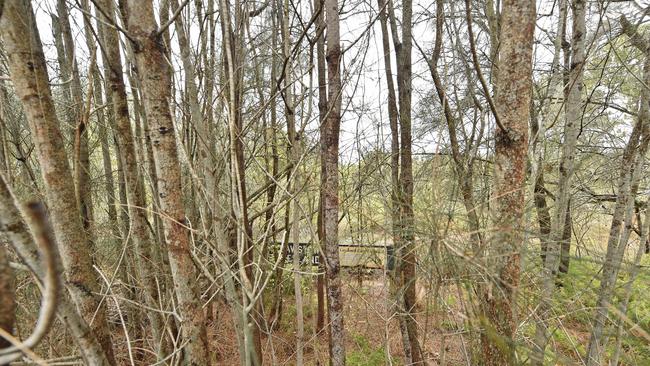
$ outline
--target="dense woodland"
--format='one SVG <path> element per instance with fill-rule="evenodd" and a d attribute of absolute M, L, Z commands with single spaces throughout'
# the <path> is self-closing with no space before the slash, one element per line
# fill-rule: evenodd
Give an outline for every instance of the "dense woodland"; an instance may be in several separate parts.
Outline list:
<path fill-rule="evenodd" d="M 650 3 L 633 0 L 0 0 L 0 365 L 539 365 L 650 365 L 650 163 Z"/>

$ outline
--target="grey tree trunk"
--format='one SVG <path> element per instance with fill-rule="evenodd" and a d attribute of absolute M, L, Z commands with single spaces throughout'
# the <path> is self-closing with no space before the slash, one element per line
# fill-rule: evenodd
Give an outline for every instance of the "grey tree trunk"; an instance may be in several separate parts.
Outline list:
<path fill-rule="evenodd" d="M 296 108 L 293 90 L 294 86 L 293 63 L 291 56 L 292 39 L 290 31 L 291 27 L 290 8 L 289 0 L 284 0 L 283 5 L 282 31 L 283 49 L 283 55 L 287 61 L 284 78 L 284 99 L 289 145 L 289 154 L 293 168 L 293 174 L 288 174 L 291 179 L 290 191 L 293 198 L 293 213 L 291 233 L 293 245 L 293 273 L 296 314 L 296 366 L 302 366 L 304 361 L 304 338 L 304 325 L 302 283 L 299 246 L 300 240 L 300 220 L 301 222 L 299 192 L 302 179 L 301 166 L 302 143 L 300 133 L 297 129 L 295 112 Z M 304 258 L 308 258 L 306 252 Z"/>
<path fill-rule="evenodd" d="M 319 118 L 319 123 L 321 127 L 321 132 L 327 122 L 328 110 L 326 71 L 325 40 L 324 32 L 325 28 L 324 13 L 324 0 L 314 0 L 315 5 L 314 7 L 318 14 L 316 20 L 316 29 L 318 36 L 316 41 L 317 55 L 318 102 Z M 324 273 L 326 270 L 324 256 L 319 254 L 320 265 L 318 269 L 319 273 L 316 280 L 317 302 L 317 312 L 315 332 L 318 334 L 323 331 L 325 327 L 326 291 L 326 277 Z M 320 247 L 324 250 L 325 246 L 324 223 L 324 190 L 320 189 L 319 196 L 317 225 Z M 321 156 L 321 177 L 325 177 L 325 165 Z M 323 142 L 322 134 L 319 142 Z"/>
<path fill-rule="evenodd" d="M 140 161 L 137 156 L 134 137 L 132 132 L 126 91 L 122 71 L 122 64 L 120 55 L 118 31 L 110 27 L 106 26 L 103 31 L 104 39 L 104 54 L 110 88 L 114 121 L 113 125 L 118 146 L 124 177 L 130 223 L 130 230 L 135 250 L 135 257 L 133 262 L 138 280 L 144 289 L 144 299 L 146 304 L 160 304 L 160 295 L 158 291 L 159 286 L 157 279 L 160 273 L 165 275 L 164 269 L 156 259 L 153 252 L 160 250 L 153 237 L 147 217 L 147 204 L 141 176 L 138 168 Z M 159 312 L 150 311 L 146 313 L 149 319 L 156 352 L 158 359 L 163 359 L 167 352 L 163 326 L 164 320 Z M 108 25 L 116 21 L 115 10 L 112 0 L 100 0 L 103 11 L 112 19 L 104 19 Z M 163 271 L 159 273 L 161 267 Z"/>
<path fill-rule="evenodd" d="M 635 199 L 640 179 L 643 175 L 643 165 L 650 140 L 650 90 L 646 87 L 642 87 L 639 99 L 639 106 L 636 123 L 632 131 L 622 156 L 617 194 L 602 272 L 601 281 L 590 339 L 585 360 L 586 366 L 595 366 L 600 365 L 604 346 L 604 332 L 608 323 L 610 306 L 614 306 L 612 302 L 614 291 L 633 223 Z M 645 56 L 642 81 L 644 85 L 650 85 L 650 48 L 648 39 L 637 32 L 636 27 L 629 23 L 626 18 L 622 16 L 621 21 L 623 32 L 628 35 L 633 45 L 641 50 Z"/>
<path fill-rule="evenodd" d="M 321 190 L 323 198 L 323 230 L 327 288 L 329 331 L 329 353 L 331 366 L 344 366 L 346 361 L 342 285 L 340 273 L 340 264 L 338 242 L 339 203 L 339 179 L 338 175 L 339 139 L 341 116 L 341 107 L 342 93 L 340 67 L 341 54 L 338 0 L 324 0 L 326 31 L 326 48 L 328 100 L 327 117 L 321 127 L 321 160 L 323 176 L 321 178 Z"/>
<path fill-rule="evenodd" d="M 641 232 L 637 249 L 633 261 L 628 266 L 628 278 L 624 286 L 623 293 L 623 298 L 618 306 L 618 310 L 619 314 L 627 314 L 628 307 L 632 296 L 633 284 L 641 271 L 641 266 L 640 264 L 644 253 L 646 244 L 648 241 L 648 236 L 650 229 L 650 210 L 646 210 L 645 220 L 641 226 Z M 614 349 L 614 353 L 610 361 L 610 365 L 619 365 L 619 361 L 621 356 L 623 338 L 624 324 L 624 320 L 619 317 L 616 321 L 616 333 L 615 337 L 616 341 L 616 345 Z"/>
<path fill-rule="evenodd" d="M 68 85 L 70 92 L 69 109 L 67 114 L 74 128 L 74 141 L 73 156 L 74 178 L 77 201 L 88 240 L 92 240 L 93 230 L 93 215 L 92 194 L 90 176 L 90 154 L 88 142 L 88 120 L 84 112 L 85 107 L 79 71 L 69 18 L 68 6 L 65 0 L 57 0 L 57 8 L 58 20 L 61 26 L 61 32 L 65 54 L 58 59 L 63 59 L 70 74 L 70 81 Z"/>
<path fill-rule="evenodd" d="M 256 272 L 253 267 L 254 253 L 252 246 L 252 227 L 249 220 L 246 184 L 246 164 L 244 156 L 244 133 L 242 112 L 243 86 L 243 73 L 239 65 L 243 61 L 242 38 L 245 16 L 240 2 L 236 1 L 233 7 L 236 27 L 233 27 L 228 1 L 220 0 L 222 29 L 224 40 L 224 68 L 228 83 L 226 97 L 228 109 L 228 128 L 230 141 L 229 154 L 230 161 L 231 199 L 232 214 L 235 221 L 231 237 L 232 247 L 236 249 L 239 279 L 242 283 L 242 306 L 244 323 L 245 353 L 244 357 L 247 364 L 258 365 L 263 364 L 260 327 L 263 320 L 261 316 L 259 298 L 256 293 Z"/>
<path fill-rule="evenodd" d="M 92 79 L 93 101 L 93 105 L 95 109 L 98 123 L 98 133 L 101 146 L 102 162 L 102 166 L 104 174 L 104 188 L 106 196 L 108 220 L 113 236 L 111 241 L 114 245 L 120 236 L 119 227 L 117 216 L 113 171 L 110 151 L 108 122 L 113 120 L 113 113 L 109 110 L 106 114 L 103 107 L 104 103 L 111 105 L 111 100 L 108 98 L 104 98 L 104 88 L 102 84 L 101 74 L 96 62 L 89 71 Z M 96 59 L 98 54 L 97 50 L 98 36 L 101 40 L 101 31 L 96 34 L 92 27 L 90 5 L 88 0 L 82 0 L 83 9 L 89 14 L 84 14 L 84 32 L 87 46 L 90 51 L 92 56 Z M 122 280 L 127 280 L 124 276 Z"/>
<path fill-rule="evenodd" d="M 570 208 L 569 204 L 571 193 L 571 184 L 575 170 L 575 157 L 578 138 L 581 131 L 583 108 L 582 96 L 584 84 L 583 80 L 585 59 L 585 39 L 586 35 L 585 14 L 585 0 L 576 0 L 571 2 L 571 8 L 573 16 L 572 29 L 571 54 L 567 100 L 565 105 L 566 109 L 564 132 L 564 141 L 562 147 L 562 155 L 559 168 L 559 179 L 556 196 L 556 209 L 552 220 L 549 247 L 547 251 L 545 267 L 548 275 L 554 277 L 560 264 L 562 253 L 568 251 L 560 247 L 570 245 L 570 235 L 568 243 L 564 244 L 565 231 L 567 226 L 565 222 L 570 216 Z M 569 257 L 562 258 L 567 268 Z M 547 282 L 554 282 L 550 278 Z M 551 287 L 546 289 L 552 291 Z"/>

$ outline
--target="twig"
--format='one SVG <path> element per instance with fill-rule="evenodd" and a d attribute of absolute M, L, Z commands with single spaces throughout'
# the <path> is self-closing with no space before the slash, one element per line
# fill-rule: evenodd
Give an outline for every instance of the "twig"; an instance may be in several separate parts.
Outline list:
<path fill-rule="evenodd" d="M 97 272 L 98 272 L 102 279 L 106 284 L 108 288 L 112 298 L 115 304 L 125 336 L 125 340 L 131 365 L 135 365 L 131 344 L 129 333 L 127 328 L 125 324 L 124 318 L 121 310 L 119 302 L 113 294 L 111 283 L 106 277 L 102 271 L 97 266 L 93 266 Z"/>
<path fill-rule="evenodd" d="M 189 2 L 189 0 L 185 0 L 176 10 L 164 25 L 160 25 L 162 26 L 157 30 L 156 35 L 158 36 L 162 34 L 176 19 L 184 8 Z"/>
<path fill-rule="evenodd" d="M 30 349 L 36 346 L 48 332 L 56 313 L 58 296 L 60 285 L 57 271 L 58 267 L 55 243 L 52 233 L 47 222 L 45 207 L 42 203 L 30 203 L 27 207 L 27 213 L 31 220 L 34 238 L 40 249 L 43 259 L 43 264 L 45 267 L 44 288 L 39 315 L 36 325 L 32 333 L 26 340 L 16 343 L 9 339 L 14 345 L 10 347 L 0 350 L 0 364 L 7 364 L 19 358 L 23 352 L 33 358 Z"/>
<path fill-rule="evenodd" d="M 470 0 L 465 0 L 466 8 L 466 16 L 470 46 L 470 49 L 474 66 L 478 77 L 491 110 L 494 116 L 497 126 L 508 136 L 510 135 L 508 130 L 501 122 L 494 102 L 480 67 L 474 37 L 472 26 L 471 7 Z"/>

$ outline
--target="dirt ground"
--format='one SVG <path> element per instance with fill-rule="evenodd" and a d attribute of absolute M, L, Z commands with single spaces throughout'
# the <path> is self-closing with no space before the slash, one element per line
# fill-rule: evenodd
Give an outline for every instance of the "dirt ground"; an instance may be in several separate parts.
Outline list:
<path fill-rule="evenodd" d="M 374 273 L 359 280 L 358 276 L 348 276 L 344 287 L 345 305 L 346 349 L 349 365 L 378 365 L 391 364 L 386 362 L 386 355 L 390 355 L 393 365 L 403 365 L 403 356 L 400 331 L 396 317 L 390 314 L 388 302 L 388 284 L 383 274 Z M 455 322 L 450 322 L 451 310 L 441 310 L 450 314 L 430 315 L 426 319 L 421 310 L 418 320 L 421 338 L 426 337 L 423 347 L 429 365 L 464 365 L 469 364 L 465 355 L 470 345 L 465 343 L 462 322 L 458 322 L 460 329 L 455 329 Z M 295 365 L 295 338 L 293 322 L 295 315 L 292 297 L 285 299 L 282 325 L 272 333 L 263 336 L 264 365 Z M 220 305 L 215 323 L 210 327 L 212 346 L 216 352 L 219 364 L 230 365 L 239 365 L 237 346 L 231 315 L 225 305 Z M 327 334 L 314 335 L 316 294 L 305 293 L 305 338 L 304 357 L 306 365 L 328 365 Z M 447 319 L 442 324 L 447 324 L 446 329 L 435 328 L 433 324 L 440 324 L 441 318 Z"/>

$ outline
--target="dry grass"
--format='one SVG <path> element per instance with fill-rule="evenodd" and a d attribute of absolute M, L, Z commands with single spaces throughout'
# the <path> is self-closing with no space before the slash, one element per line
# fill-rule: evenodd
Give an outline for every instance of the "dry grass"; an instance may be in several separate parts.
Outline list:
<path fill-rule="evenodd" d="M 402 342 L 397 320 L 389 308 L 388 295 L 388 285 L 383 274 L 376 274 L 365 276 L 360 284 L 357 276 L 346 276 L 344 291 L 345 301 L 346 350 L 348 355 L 348 365 L 374 365 L 381 359 L 381 365 L 386 364 L 386 360 L 389 356 L 393 365 L 403 365 Z M 421 310 L 419 314 L 420 334 L 422 338 L 426 337 L 423 347 L 430 364 L 462 365 L 467 363 L 463 354 L 461 342 L 462 329 L 449 329 L 450 311 L 442 310 L 435 312 Z M 295 364 L 295 347 L 293 298 L 286 297 L 284 305 L 285 309 L 282 326 L 263 339 L 265 364 L 290 365 Z M 220 364 L 237 365 L 239 361 L 234 329 L 230 311 L 224 304 L 219 304 L 218 319 L 210 329 L 213 348 L 216 352 Z M 327 334 L 314 335 L 315 297 L 305 293 L 306 303 L 311 298 L 311 309 L 305 309 L 306 318 L 305 365 L 328 365 Z M 446 323 L 448 326 L 439 328 L 433 326 Z"/>

